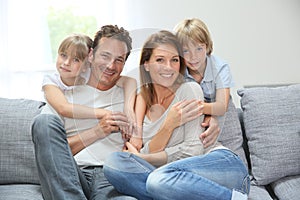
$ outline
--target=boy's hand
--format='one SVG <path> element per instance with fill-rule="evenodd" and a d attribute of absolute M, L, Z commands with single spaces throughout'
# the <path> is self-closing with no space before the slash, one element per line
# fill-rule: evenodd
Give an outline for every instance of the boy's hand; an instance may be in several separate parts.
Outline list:
<path fill-rule="evenodd" d="M 202 127 L 206 129 L 203 133 L 201 133 L 199 137 L 203 144 L 205 148 L 206 148 L 215 143 L 220 133 L 220 129 L 218 124 L 218 120 L 213 116 L 205 116 L 202 124 L 201 125 Z"/>

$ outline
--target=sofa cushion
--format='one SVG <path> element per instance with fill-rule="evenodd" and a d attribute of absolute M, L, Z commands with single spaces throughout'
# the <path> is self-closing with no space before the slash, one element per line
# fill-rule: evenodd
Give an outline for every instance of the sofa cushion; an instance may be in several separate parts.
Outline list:
<path fill-rule="evenodd" d="M 41 189 L 40 185 L 28 184 L 14 184 L 10 185 L 0 185 L 0 200 L 7 200 L 11 199 L 16 200 L 43 200 Z"/>
<path fill-rule="evenodd" d="M 241 127 L 238 115 L 238 112 L 231 98 L 230 99 L 228 109 L 224 116 L 222 120 L 219 120 L 219 125 L 221 129 L 220 135 L 218 139 L 224 146 L 230 149 L 234 152 L 241 158 L 245 165 L 247 167 L 247 163 L 244 151 L 242 146 L 243 142 L 243 139 Z"/>
<path fill-rule="evenodd" d="M 273 199 L 268 192 L 264 186 L 251 185 L 250 188 L 250 192 L 248 198 L 248 200 L 273 200 Z"/>
<path fill-rule="evenodd" d="M 39 183 L 37 171 L 35 162 L 33 142 L 32 142 L 30 129 L 32 120 L 34 116 L 36 116 L 40 111 L 40 107 L 45 104 L 38 101 L 22 99 L 12 99 L 0 98 L 0 184 L 23 183 Z"/>
<path fill-rule="evenodd" d="M 279 199 L 295 200 L 299 200 L 300 194 L 300 189 L 299 191 L 300 185 L 300 175 L 296 176 L 292 176 L 286 177 L 272 183 L 271 186 L 272 187 L 274 192 Z"/>
<path fill-rule="evenodd" d="M 40 185 L 28 184 L 12 184 L 10 185 L 0 185 L 0 200 L 43 200 L 41 189 Z"/>
<path fill-rule="evenodd" d="M 293 85 L 269 88 L 267 87 L 262 87 L 250 88 L 238 90 L 238 93 L 241 97 L 241 108 L 243 109 L 243 113 L 245 133 L 247 137 L 252 168 L 252 173 L 254 177 L 254 182 L 258 185 L 266 185 L 283 177 L 287 176 L 300 174 L 300 100 L 300 84 L 295 84 Z"/>

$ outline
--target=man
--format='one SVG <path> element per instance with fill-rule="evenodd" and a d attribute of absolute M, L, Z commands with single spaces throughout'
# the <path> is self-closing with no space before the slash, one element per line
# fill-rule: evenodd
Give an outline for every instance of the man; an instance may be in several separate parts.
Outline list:
<path fill-rule="evenodd" d="M 34 143 L 39 176 L 43 195 L 45 199 L 61 200 L 72 199 L 107 199 L 112 198 L 133 199 L 135 198 L 123 196 L 115 191 L 111 184 L 105 178 L 102 171 L 102 166 L 106 156 L 115 151 L 120 151 L 124 143 L 119 132 L 121 126 L 127 126 L 128 122 L 125 114 L 122 113 L 124 101 L 123 89 L 115 85 L 118 80 L 132 48 L 132 40 L 127 31 L 116 26 L 108 25 L 103 27 L 96 34 L 94 41 L 93 48 L 89 56 L 89 60 L 91 64 L 91 74 L 87 85 L 76 86 L 73 90 L 66 91 L 65 95 L 69 102 L 80 104 L 91 107 L 99 107 L 113 111 L 112 113 L 105 116 L 99 121 L 95 119 L 75 119 L 65 118 L 61 119 L 53 113 L 47 114 L 42 114 L 36 117 L 32 126 L 32 135 Z"/>

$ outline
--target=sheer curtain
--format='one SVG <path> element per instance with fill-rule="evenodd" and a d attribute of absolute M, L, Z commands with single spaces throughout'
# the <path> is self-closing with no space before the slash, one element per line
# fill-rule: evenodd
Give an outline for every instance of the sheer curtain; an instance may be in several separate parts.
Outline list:
<path fill-rule="evenodd" d="M 0 14 L 1 19 L 0 26 L 0 42 L 1 40 L 0 53 L 1 57 L 0 62 L 0 97 L 15 98 L 28 98 L 42 100 L 41 85 L 43 74 L 49 70 L 54 69 L 51 65 L 52 61 L 51 49 L 47 21 L 46 22 L 47 7 L 46 0 L 29 0 L 25 1 L 15 0 L 0 0 L 0 7 L 1 11 Z"/>
<path fill-rule="evenodd" d="M 8 53 L 6 49 L 7 49 L 8 45 L 7 43 L 8 37 L 7 28 L 8 30 L 7 14 L 8 0 L 1 0 L 0 3 L 0 50 L 0 57 L 1 55 L 0 64 L 0 96 L 1 96 L 8 93 L 7 83 L 9 79 L 8 78 L 9 73 L 8 70 Z"/>

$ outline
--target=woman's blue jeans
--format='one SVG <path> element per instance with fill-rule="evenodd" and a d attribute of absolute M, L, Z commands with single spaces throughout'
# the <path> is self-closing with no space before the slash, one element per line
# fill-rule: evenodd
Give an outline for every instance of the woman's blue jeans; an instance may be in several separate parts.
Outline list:
<path fill-rule="evenodd" d="M 232 197 L 233 190 L 247 194 L 249 193 L 250 181 L 247 169 L 239 157 L 230 151 L 222 149 L 223 150 L 215 150 L 207 154 L 198 156 L 191 157 L 173 162 L 156 169 L 156 168 L 141 158 L 129 153 L 123 152 L 113 153 L 106 162 L 104 169 L 104 174 L 109 181 L 119 192 L 133 196 L 139 199 L 188 199 L 223 200 L 230 200 Z"/>

